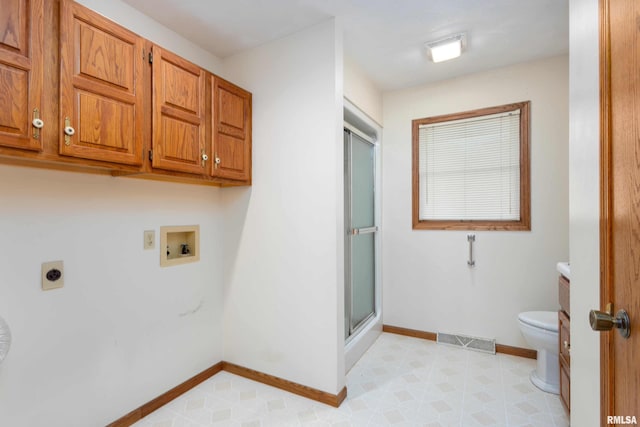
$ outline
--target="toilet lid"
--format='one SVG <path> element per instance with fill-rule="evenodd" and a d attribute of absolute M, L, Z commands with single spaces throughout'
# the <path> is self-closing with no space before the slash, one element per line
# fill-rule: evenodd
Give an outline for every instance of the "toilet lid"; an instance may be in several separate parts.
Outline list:
<path fill-rule="evenodd" d="M 553 332 L 558 332 L 558 316 L 557 312 L 547 311 L 531 311 L 529 312 L 523 312 L 518 315 L 519 320 L 529 325 Z"/>

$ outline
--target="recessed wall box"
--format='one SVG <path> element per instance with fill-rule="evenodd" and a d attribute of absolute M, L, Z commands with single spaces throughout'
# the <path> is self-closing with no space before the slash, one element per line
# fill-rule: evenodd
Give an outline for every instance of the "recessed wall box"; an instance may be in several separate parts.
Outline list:
<path fill-rule="evenodd" d="M 160 227 L 160 266 L 171 266 L 199 261 L 200 257 L 199 240 L 199 225 L 192 225 L 188 226 L 164 226 Z"/>

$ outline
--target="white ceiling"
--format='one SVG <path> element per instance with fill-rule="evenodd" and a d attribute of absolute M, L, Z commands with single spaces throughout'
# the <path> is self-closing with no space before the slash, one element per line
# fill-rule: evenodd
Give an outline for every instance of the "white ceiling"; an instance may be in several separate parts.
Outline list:
<path fill-rule="evenodd" d="M 290 34 L 336 16 L 341 18 L 344 28 L 345 54 L 361 67 L 382 90 L 397 89 L 454 77 L 515 63 L 568 53 L 568 0 L 153 0 L 123 0 L 127 3 L 221 58 L 227 57 L 245 49 L 251 48 Z M 467 50 L 462 57 L 445 63 L 434 64 L 429 61 L 423 48 L 424 43 L 458 32 L 467 32 Z"/>

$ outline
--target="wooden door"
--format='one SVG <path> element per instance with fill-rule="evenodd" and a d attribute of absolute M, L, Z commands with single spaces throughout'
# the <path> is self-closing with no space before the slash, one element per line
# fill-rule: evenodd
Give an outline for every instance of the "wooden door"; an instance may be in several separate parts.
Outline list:
<path fill-rule="evenodd" d="M 630 424 L 632 417 L 640 424 L 640 308 L 640 28 L 638 24 L 640 17 L 640 3 L 636 0 L 602 0 L 601 5 L 601 98 L 602 118 L 601 122 L 602 142 L 602 214 L 601 259 L 602 263 L 601 308 L 612 302 L 614 315 L 620 308 L 628 311 L 631 326 L 629 338 L 624 338 L 616 329 L 601 334 L 601 387 L 602 405 L 601 409 L 602 425 Z"/>
<path fill-rule="evenodd" d="M 43 147 L 40 131 L 31 123 L 36 116 L 44 121 L 50 118 L 40 117 L 42 111 L 43 59 L 43 0 L 2 0 L 0 8 L 0 145 L 41 151 Z"/>
<path fill-rule="evenodd" d="M 60 40 L 61 64 L 60 89 L 60 130 L 67 128 L 72 135 L 60 134 L 60 154 L 77 157 L 126 164 L 137 165 L 142 163 L 144 114 L 143 107 L 144 93 L 143 70 L 146 60 L 143 50 L 143 39 L 92 11 L 70 0 L 61 0 Z"/>
<path fill-rule="evenodd" d="M 212 76 L 213 146 L 212 152 L 214 157 L 211 174 L 216 177 L 231 179 L 251 183 L 251 107 L 252 97 L 250 93 L 218 77 Z"/>
<path fill-rule="evenodd" d="M 161 169 L 199 174 L 205 174 L 208 156 L 206 152 L 206 104 L 205 71 L 193 64 L 154 45 L 153 50 L 153 84 L 152 167 Z"/>

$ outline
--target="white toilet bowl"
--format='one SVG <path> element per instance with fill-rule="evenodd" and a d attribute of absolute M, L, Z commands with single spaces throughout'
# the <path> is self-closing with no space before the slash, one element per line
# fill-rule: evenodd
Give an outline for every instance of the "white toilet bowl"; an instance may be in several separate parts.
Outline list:
<path fill-rule="evenodd" d="M 537 351 L 537 368 L 531 372 L 530 379 L 535 386 L 544 391 L 555 394 L 559 394 L 559 366 L 558 353 L 559 349 L 558 332 L 558 321 L 557 312 L 545 311 L 531 311 L 518 314 L 518 322 L 522 333 L 527 343 Z"/>

